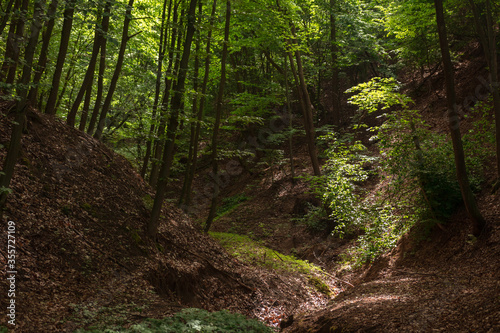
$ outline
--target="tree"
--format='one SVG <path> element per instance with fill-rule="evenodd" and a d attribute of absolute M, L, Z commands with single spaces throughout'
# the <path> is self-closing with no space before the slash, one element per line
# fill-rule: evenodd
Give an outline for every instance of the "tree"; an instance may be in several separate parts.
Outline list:
<path fill-rule="evenodd" d="M 4 83 L 12 85 L 14 83 L 18 64 L 18 60 L 20 55 L 20 51 L 22 47 L 22 41 L 24 37 L 25 15 L 27 15 L 29 0 L 17 0 L 14 6 L 14 12 L 13 19 L 10 26 L 5 51 L 5 55 L 0 74 L 0 78 Z"/>
<path fill-rule="evenodd" d="M 221 63 L 221 75 L 218 93 L 216 101 L 216 115 L 212 139 L 212 152 L 211 156 L 212 160 L 212 171 L 214 179 L 214 184 L 209 214 L 207 218 L 204 231 L 208 232 L 215 217 L 219 192 L 219 175 L 218 156 L 217 149 L 219 130 L 221 119 L 225 81 L 226 83 L 226 63 L 228 54 L 229 32 L 230 28 L 231 6 L 230 0 L 227 0 L 226 5 L 226 10 L 223 47 Z"/>
<path fill-rule="evenodd" d="M 24 57 L 22 75 L 18 87 L 18 99 L 15 108 L 15 121 L 13 127 L 8 150 L 5 160 L 3 170 L 0 174 L 0 211 L 3 211 L 6 201 L 8 193 L 8 188 L 13 175 L 18 156 L 21 149 L 21 140 L 26 121 L 26 114 L 28 106 L 28 87 L 31 77 L 33 60 L 40 31 L 42 24 L 42 20 L 43 6 L 46 0 L 37 0 L 35 3 L 33 16 L 28 43 L 24 51 Z"/>
<path fill-rule="evenodd" d="M 84 95 L 86 96 L 86 100 L 84 108 L 84 112 L 82 116 L 80 128 L 81 130 L 85 128 L 88 111 L 88 102 L 90 99 L 96 66 L 100 48 L 102 44 L 102 39 L 106 38 L 103 31 L 108 29 L 110 13 L 111 3 L 110 1 L 106 1 L 103 13 L 101 14 L 102 18 L 101 23 L 97 21 L 95 27 L 95 33 L 91 57 L 82 83 L 80 89 L 68 115 L 66 121 L 69 126 L 75 126 L 76 115 Z"/>
<path fill-rule="evenodd" d="M 498 89 L 499 87 L 498 64 L 497 57 L 496 36 L 492 12 L 491 0 L 485 0 L 485 8 L 481 12 L 474 0 L 469 0 L 473 12 L 476 29 L 479 36 L 489 70 L 490 76 L 489 76 L 494 107 L 496 134 L 496 146 L 497 168 L 497 180 L 494 186 L 495 191 L 500 187 L 500 94 Z"/>
<path fill-rule="evenodd" d="M 32 86 L 29 92 L 28 98 L 33 106 L 38 104 L 37 96 L 38 92 L 38 88 L 47 64 L 48 58 L 48 51 L 50 43 L 55 22 L 56 13 L 58 5 L 58 0 L 52 0 L 47 12 L 48 21 L 46 22 L 46 26 L 42 38 L 42 45 L 41 50 L 39 55 Z"/>
<path fill-rule="evenodd" d="M 465 158 L 461 136 L 460 125 L 460 121 L 457 110 L 456 97 L 454 81 L 454 74 L 448 45 L 446 27 L 444 17 L 442 0 L 434 0 L 436 12 L 436 20 L 445 78 L 445 85 L 447 98 L 448 118 L 449 127 L 453 146 L 457 178 L 459 183 L 463 200 L 468 214 L 472 221 L 473 233 L 476 237 L 480 234 L 485 225 L 485 221 L 480 212 L 470 186 L 465 163 Z"/>
<path fill-rule="evenodd" d="M 152 142 L 153 137 L 155 129 L 155 122 L 157 117 L 157 113 L 160 93 L 163 63 L 166 47 L 165 47 L 167 35 L 165 29 L 166 10 L 167 0 L 164 0 L 162 14 L 162 18 L 160 32 L 160 37 L 158 51 L 158 56 L 156 76 L 155 89 L 155 95 L 153 104 L 152 115 L 152 121 L 150 126 L 149 135 L 148 139 L 146 143 L 146 150 L 143 163 L 141 170 L 141 177 L 145 178 L 151 154 Z M 172 0 L 169 0 L 168 15 L 167 22 L 170 18 L 172 4 Z"/>
<path fill-rule="evenodd" d="M 122 37 L 117 62 L 115 68 L 102 109 L 100 115 L 97 128 L 94 134 L 94 138 L 100 140 L 105 126 L 105 122 L 107 114 L 110 108 L 113 97 L 122 68 L 123 64 L 128 40 L 133 37 L 128 35 L 129 26 L 132 19 L 132 12 L 134 0 L 129 0 L 126 11 L 125 15 L 123 28 L 122 33 Z"/>
<path fill-rule="evenodd" d="M 55 70 L 52 79 L 52 83 L 50 92 L 47 100 L 47 104 L 45 109 L 45 113 L 52 115 L 56 114 L 56 104 L 57 98 L 59 94 L 59 87 L 64 65 L 66 58 L 71 32 L 73 24 L 73 17 L 75 8 L 76 0 L 67 0 L 64 12 L 64 18 L 62 30 L 58 55 Z"/>
<path fill-rule="evenodd" d="M 193 133 L 193 130 L 190 146 L 190 153 L 188 157 L 189 162 L 186 170 L 183 188 L 183 194 L 179 201 L 179 205 L 189 206 L 191 203 L 191 199 L 192 183 L 196 169 L 198 154 L 198 145 L 201 128 L 201 122 L 203 117 L 205 101 L 206 101 L 206 94 L 210 70 L 210 53 L 213 27 L 216 11 L 217 1 L 215 0 L 213 2 L 207 39 L 205 52 L 204 73 L 204 78 L 201 87 L 200 98 L 196 93 L 193 103 L 193 113 L 197 115 Z M 200 3 L 200 9 L 201 7 L 201 1 Z"/>
<path fill-rule="evenodd" d="M 175 141 L 177 132 L 178 122 L 184 92 L 192 41 L 195 30 L 195 17 L 197 0 L 190 0 L 189 9 L 187 15 L 187 27 L 182 56 L 179 69 L 179 73 L 172 98 L 171 105 L 172 112 L 170 115 L 167 131 L 166 143 L 163 155 L 163 163 L 161 167 L 159 179 L 156 188 L 156 194 L 151 215 L 151 219 L 147 227 L 147 232 L 152 239 L 156 236 L 158 230 L 160 214 L 165 194 L 167 184 L 170 173 L 174 155 Z"/>

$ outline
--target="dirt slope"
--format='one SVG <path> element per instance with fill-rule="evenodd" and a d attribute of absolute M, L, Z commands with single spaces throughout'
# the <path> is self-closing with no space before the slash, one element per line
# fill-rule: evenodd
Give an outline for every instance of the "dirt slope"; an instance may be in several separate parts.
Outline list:
<path fill-rule="evenodd" d="M 153 193 L 127 161 L 90 137 L 34 110 L 29 110 L 28 129 L 23 138 L 23 148 L 11 186 L 12 190 L 2 224 L 4 229 L 0 243 L 0 259 L 2 267 L 6 267 L 7 250 L 7 220 L 15 221 L 16 227 L 17 270 L 16 281 L 16 332 L 71 332 L 78 328 L 86 327 L 100 321 L 119 322 L 125 326 L 148 317 L 163 317 L 178 311 L 183 307 L 199 307 L 211 310 L 229 309 L 253 317 L 257 316 L 267 304 L 279 304 L 283 312 L 289 312 L 313 297 L 299 280 L 293 277 L 281 276 L 244 265 L 231 257 L 214 241 L 194 228 L 188 218 L 170 204 L 165 205 L 157 245 L 150 244 L 143 231 L 149 217 Z M 0 108 L 0 145 L 8 144 L 12 117 L 6 115 L 10 104 L 4 103 Z M 2 269 L 0 276 L 0 307 L 6 308 L 8 300 L 5 296 L 8 289 L 6 270 Z M 5 149 L 0 149 L 0 163 L 5 159 Z M 1 316 L 0 325 L 6 326 L 7 316 Z"/>

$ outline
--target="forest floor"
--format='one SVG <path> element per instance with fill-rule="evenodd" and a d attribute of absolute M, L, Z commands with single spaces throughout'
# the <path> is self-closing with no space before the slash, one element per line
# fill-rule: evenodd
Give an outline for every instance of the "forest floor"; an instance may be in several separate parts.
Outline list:
<path fill-rule="evenodd" d="M 288 254 L 315 263 L 326 272 L 320 276 L 332 292 L 328 295 L 316 289 L 307 275 L 270 269 L 263 265 L 269 258 L 256 257 L 253 262 L 243 262 L 233 257 L 213 238 L 200 232 L 207 210 L 208 200 L 198 202 L 192 215 L 188 216 L 172 204 L 180 185 L 173 183 L 171 201 L 164 206 L 159 236 L 155 245 L 144 234 L 154 193 L 126 160 L 92 138 L 34 110 L 28 111 L 28 127 L 23 139 L 23 148 L 12 183 L 12 189 L 2 223 L 14 220 L 16 227 L 16 323 L 15 332 L 72 332 L 80 328 L 128 327 L 147 318 L 161 318 L 175 313 L 186 307 L 198 307 L 213 311 L 225 309 L 259 319 L 275 327 L 282 318 L 285 332 L 500 332 L 500 196 L 489 192 L 494 179 L 494 161 L 485 166 L 487 178 L 478 200 L 489 226 L 479 238 L 471 237 L 468 219 L 463 208 L 459 209 L 447 223 L 433 229 L 422 239 L 423 231 L 415 228 L 399 242 L 397 247 L 373 263 L 353 271 L 344 271 L 340 255 L 353 243 L 353 239 L 337 239 L 326 232 L 311 232 L 303 218 L 318 202 L 303 179 L 292 184 L 290 167 L 262 165 L 232 177 L 222 186 L 221 205 L 230 209 L 213 223 L 212 231 L 244 235 L 273 250 L 279 259 Z M 444 131 L 442 81 L 438 71 L 407 89 L 415 92 L 416 106 L 436 131 Z M 484 74 L 484 66 L 472 60 L 457 71 L 459 95 L 468 96 L 482 81 L 474 79 Z M 306 150 L 299 137 L 294 143 L 294 165 L 297 176 L 311 173 Z M 11 103 L 0 104 L 0 145 L 8 144 L 12 117 L 8 113 Z M 195 192 L 206 191 L 208 168 L 196 178 Z M 3 235 L 0 239 L 0 260 L 3 267 L 7 262 L 7 240 Z M 4 295 L 9 288 L 5 269 L 0 274 L 0 287 Z M 0 306 L 5 309 L 9 300 L 2 295 Z M 7 316 L 1 316 L 0 326 L 7 326 Z M 0 153 L 0 163 L 5 157 L 5 148 Z"/>

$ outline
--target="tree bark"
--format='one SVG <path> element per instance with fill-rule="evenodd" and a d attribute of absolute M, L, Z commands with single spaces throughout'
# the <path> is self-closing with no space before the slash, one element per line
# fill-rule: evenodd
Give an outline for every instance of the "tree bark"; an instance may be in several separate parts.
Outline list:
<path fill-rule="evenodd" d="M 480 234 L 485 225 L 485 221 L 480 212 L 470 186 L 467 173 L 464 153 L 460 129 L 460 121 L 457 110 L 456 101 L 456 97 L 454 81 L 454 74 L 448 45 L 446 27 L 444 17 L 442 0 L 434 0 L 436 12 L 436 19 L 440 45 L 445 77 L 445 85 L 447 97 L 448 117 L 449 126 L 453 145 L 457 179 L 460 186 L 462 197 L 468 214 L 472 221 L 473 233 L 476 237 Z"/>
<path fill-rule="evenodd" d="M 55 69 L 52 80 L 52 85 L 46 105 L 45 112 L 50 115 L 54 115 L 56 111 L 56 104 L 57 98 L 59 94 L 59 89 L 60 81 L 67 53 L 73 22 L 73 18 L 76 0 L 67 0 L 65 9 L 64 14 L 64 18 L 62 30 L 59 50 Z"/>

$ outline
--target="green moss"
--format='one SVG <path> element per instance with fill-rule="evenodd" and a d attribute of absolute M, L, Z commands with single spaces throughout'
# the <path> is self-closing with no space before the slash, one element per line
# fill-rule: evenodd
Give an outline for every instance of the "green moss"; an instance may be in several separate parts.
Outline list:
<path fill-rule="evenodd" d="M 308 280 L 309 283 L 319 292 L 324 294 L 328 296 L 330 296 L 332 293 L 330 289 L 327 284 L 324 283 L 319 277 L 315 276 L 310 276 Z"/>
<path fill-rule="evenodd" d="M 218 240 L 221 245 L 231 254 L 244 262 L 280 271 L 297 272 L 304 274 L 320 273 L 322 269 L 306 261 L 298 259 L 293 256 L 279 253 L 254 241 L 247 236 L 228 233 L 209 232 L 211 236 Z"/>

